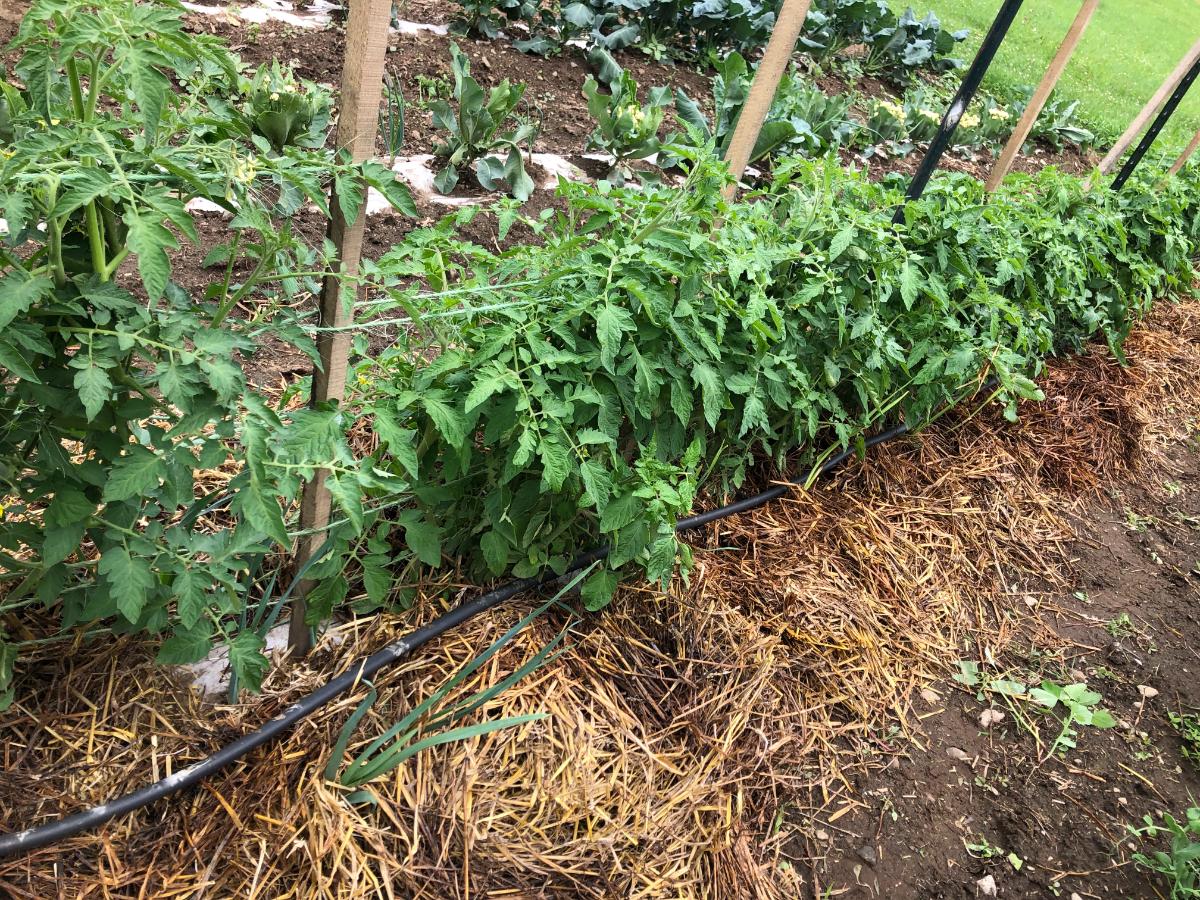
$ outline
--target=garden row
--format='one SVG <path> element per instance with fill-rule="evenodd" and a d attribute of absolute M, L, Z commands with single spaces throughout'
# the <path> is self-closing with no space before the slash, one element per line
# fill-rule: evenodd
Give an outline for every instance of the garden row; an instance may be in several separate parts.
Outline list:
<path fill-rule="evenodd" d="M 606 540 L 613 548 L 607 567 L 584 586 L 588 606 L 603 606 L 626 565 L 664 582 L 691 559 L 672 527 L 699 494 L 716 500 L 763 473 L 804 470 L 830 442 L 848 447 L 886 419 L 921 422 L 990 374 L 1011 413 L 1019 397 L 1034 397 L 1042 358 L 1100 335 L 1114 348 L 1151 300 L 1191 279 L 1200 192 L 1194 169 L 1159 191 L 1137 183 L 1118 196 L 1052 171 L 1014 182 L 990 201 L 971 178 L 943 178 L 892 227 L 901 184 L 871 184 L 835 163 L 780 156 L 759 193 L 738 204 L 720 199 L 728 176 L 699 127 L 659 148 L 686 177 L 682 188 L 563 184 L 562 210 L 524 221 L 539 241 L 495 254 L 458 236 L 474 208 L 418 232 L 345 283 L 370 288 L 364 329 L 397 326 L 397 344 L 376 356 L 359 340 L 353 392 L 344 404 L 298 408 L 299 384 L 281 396 L 252 388 L 240 367 L 271 338 L 313 354 L 317 329 L 304 303 L 332 267 L 330 246 L 311 248 L 294 232 L 294 214 L 308 202 L 325 212 L 329 184 L 352 220 L 368 183 L 410 215 L 412 199 L 384 165 L 353 166 L 324 148 L 325 99 L 275 69 L 248 76 L 217 41 L 183 34 L 176 11 L 131 0 L 36 0 L 19 33 L 21 85 L 4 85 L 0 203 L 9 230 L 0 253 L 0 495 L 5 508 L 0 537 L 0 698 L 12 699 L 12 670 L 24 642 L 85 625 L 163 635 L 162 660 L 190 662 L 224 642 L 241 684 L 255 688 L 266 669 L 263 634 L 287 597 L 282 587 L 300 573 L 319 583 L 309 602 L 314 624 L 351 600 L 360 609 L 405 603 L 422 570 L 455 566 L 479 576 L 562 568 L 577 548 Z M 205 261 L 218 275 L 203 295 L 189 296 L 171 277 L 177 241 L 196 239 L 187 204 L 199 198 L 230 211 L 229 236 Z M 310 569 L 291 574 L 280 557 L 299 535 L 293 514 L 302 483 L 323 469 L 338 513 Z M 522 217 L 514 204 L 499 205 L 501 237 Z M 360 421 L 374 434 L 350 440 Z"/>
<path fill-rule="evenodd" d="M 677 169 L 683 158 L 669 148 L 683 144 L 697 151 L 711 144 L 723 158 L 748 95 L 754 72 L 739 53 L 735 52 L 714 61 L 712 117 L 680 88 L 653 87 L 641 98 L 638 84 L 626 69 L 617 69 L 606 90 L 591 76 L 582 87 L 594 126 L 583 149 L 602 151 L 612 165 L 606 177 L 618 186 L 637 174 L 643 182 L 661 178 L 661 172 Z M 781 156 L 820 156 L 844 148 L 857 148 L 865 155 L 904 156 L 934 137 L 949 99 L 949 85 L 920 82 L 908 87 L 897 100 L 870 98 L 855 115 L 855 93 L 828 95 L 793 67 L 783 77 L 749 161 L 767 167 Z M 433 148 L 441 166 L 433 185 L 444 194 L 453 190 L 463 171 L 473 171 L 476 182 L 489 191 L 504 190 L 524 202 L 535 188 L 525 167 L 538 133 L 536 118 L 521 110 L 525 86 L 503 81 L 486 93 L 471 74 L 470 60 L 452 43 L 453 85 L 446 88 L 447 96 L 419 103 L 431 112 L 434 127 L 444 139 Z M 999 149 L 1025 108 L 1027 95 L 1007 105 L 984 93 L 962 119 L 956 134 L 957 146 L 968 153 L 972 148 Z M 1094 137 L 1075 122 L 1076 105 L 1052 99 L 1030 137 L 1061 148 L 1066 141 L 1083 148 Z M 389 90 L 387 114 L 381 118 L 386 145 L 394 158 L 404 142 L 402 99 Z M 673 110 L 676 130 L 669 130 L 664 121 Z"/>

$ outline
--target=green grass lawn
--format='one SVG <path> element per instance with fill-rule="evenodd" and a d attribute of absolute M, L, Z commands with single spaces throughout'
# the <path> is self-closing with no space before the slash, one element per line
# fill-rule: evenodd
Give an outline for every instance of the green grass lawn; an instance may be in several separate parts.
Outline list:
<path fill-rule="evenodd" d="M 1059 94 L 1080 101 L 1080 114 L 1089 127 L 1110 141 L 1120 133 L 1200 34 L 1200 0 L 1102 0 L 1059 83 Z M 1026 0 L 991 67 L 987 83 L 996 89 L 1038 83 L 1083 0 Z M 1000 0 L 908 0 L 919 15 L 931 8 L 951 30 L 965 27 L 972 30 L 961 55 L 971 58 L 1000 5 Z M 1200 128 L 1200 83 L 1198 79 L 1159 140 L 1163 150 L 1181 146 Z"/>

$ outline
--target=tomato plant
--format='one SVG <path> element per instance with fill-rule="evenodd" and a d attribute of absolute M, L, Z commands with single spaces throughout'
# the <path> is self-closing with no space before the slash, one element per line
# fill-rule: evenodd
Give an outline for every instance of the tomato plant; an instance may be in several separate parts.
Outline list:
<path fill-rule="evenodd" d="M 178 6 L 121 0 L 35 0 L 16 37 L 17 79 L 4 84 L 0 203 L 7 229 L 0 254 L 0 494 L 4 499 L 0 561 L 15 583 L 0 602 L 0 613 L 37 602 L 59 616 L 63 627 L 105 620 L 115 630 L 167 634 L 160 658 L 177 662 L 201 658 L 215 642 L 226 642 L 243 684 L 255 687 L 265 664 L 259 635 L 237 629 L 232 617 L 245 601 L 247 560 L 292 542 L 285 515 L 303 480 L 318 468 L 331 467 L 336 500 L 347 517 L 361 522 L 360 493 L 394 483 L 350 455 L 340 414 L 333 407 L 286 411 L 248 385 L 242 366 L 269 340 L 284 340 L 316 356 L 291 299 L 315 291 L 331 265 L 325 248 L 308 246 L 291 223 L 305 202 L 328 214 L 326 190 L 334 180 L 345 212 L 352 219 L 363 199 L 363 180 L 375 185 L 402 208 L 414 211 L 406 191 L 382 165 L 350 166 L 323 149 L 328 94 L 276 67 L 246 79 L 238 62 L 212 38 L 183 34 Z M 208 252 L 209 284 L 193 294 L 173 280 L 172 257 L 181 242 L 200 239 L 187 204 L 198 198 L 229 212 L 229 238 Z M 0 632 L 0 698 L 6 696 L 15 651 Z M 271 299 L 270 314 L 241 314 L 237 309 L 252 297 Z"/>
<path fill-rule="evenodd" d="M 494 254 L 456 240 L 452 226 L 429 230 L 379 262 L 397 272 L 457 280 L 444 302 L 468 305 L 452 326 L 443 325 L 437 297 L 408 293 L 405 308 L 425 311 L 409 338 L 363 366 L 358 408 L 374 417 L 397 474 L 413 479 L 417 507 L 439 525 L 440 551 L 486 574 L 529 575 L 544 566 L 562 570 L 578 549 L 603 541 L 612 548 L 607 570 L 592 577 L 584 594 L 592 606 L 602 605 L 616 583 L 615 570 L 631 562 L 654 580 L 667 580 L 690 556 L 674 539 L 674 526 L 701 488 L 717 499 L 743 484 L 753 466 L 804 473 L 831 442 L 846 448 L 886 418 L 920 423 L 991 375 L 998 379 L 997 396 L 1014 418 L 1018 399 L 1040 397 L 1035 381 L 1045 357 L 1102 336 L 1119 355 L 1122 338 L 1153 297 L 1190 281 L 1197 243 L 1199 194 L 1194 178 L 1164 192 L 1085 192 L 1078 179 L 1048 170 L 990 201 L 979 183 L 962 175 L 939 179 L 923 201 L 909 204 L 901 228 L 890 223 L 904 185 L 875 185 L 830 161 L 782 160 L 770 188 L 748 202 L 727 204 L 720 199 L 726 175 L 703 151 L 691 151 L 689 181 L 679 190 L 565 186 L 566 213 L 538 228 L 541 243 Z"/>

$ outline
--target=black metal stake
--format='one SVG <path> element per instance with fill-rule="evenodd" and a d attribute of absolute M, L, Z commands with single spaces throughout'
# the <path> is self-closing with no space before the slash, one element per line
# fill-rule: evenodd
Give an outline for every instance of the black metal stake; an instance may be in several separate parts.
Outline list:
<path fill-rule="evenodd" d="M 1159 112 L 1154 121 L 1120 171 L 1111 186 L 1114 191 L 1121 189 L 1128 180 L 1171 117 L 1193 83 L 1200 74 L 1200 59 L 1197 60 L 1179 82 L 1174 91 Z"/>
<path fill-rule="evenodd" d="M 960 119 L 974 97 L 997 51 L 1004 39 L 1024 0 L 1005 0 L 996 16 L 949 107 L 942 119 L 937 133 L 933 139 L 906 193 L 906 201 L 919 199 L 949 145 Z M 904 206 L 900 205 L 896 211 L 892 222 L 899 224 L 904 218 Z"/>

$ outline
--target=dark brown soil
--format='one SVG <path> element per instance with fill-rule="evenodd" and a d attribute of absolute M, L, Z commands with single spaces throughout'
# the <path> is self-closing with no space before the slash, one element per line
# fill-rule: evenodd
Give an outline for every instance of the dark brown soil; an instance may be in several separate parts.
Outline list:
<path fill-rule="evenodd" d="M 1145 815 L 1182 814 L 1200 798 L 1200 769 L 1180 756 L 1180 738 L 1167 719 L 1168 712 L 1195 712 L 1200 706 L 1200 657 L 1195 638 L 1200 629 L 1200 448 L 1192 441 L 1174 452 L 1168 483 L 1154 493 L 1128 485 L 1107 502 L 1080 509 L 1072 570 L 1077 579 L 1072 592 L 1045 595 L 1040 585 L 1014 586 L 1013 603 L 1036 602 L 1063 643 L 1061 651 L 1047 651 L 1042 641 L 999 665 L 1020 678 L 1045 677 L 1061 684 L 1084 679 L 1119 721 L 1113 730 L 1081 728 L 1076 750 L 1050 755 L 1045 745 L 1057 733 L 1043 717 L 1041 749 L 1001 700 L 979 702 L 974 692 L 948 679 L 925 695 L 922 748 L 907 744 L 854 786 L 855 807 L 838 821 L 816 826 L 817 839 L 806 850 L 820 884 L 846 897 L 957 898 L 985 897 L 986 878 L 994 880 L 1000 898 L 1089 897 L 1137 898 L 1167 896 L 1167 888 L 1130 862 L 1131 854 L 1143 846 L 1126 831 Z M 990 707 L 1005 714 L 1004 720 L 985 729 L 979 716 Z M 964 658 L 978 659 L 987 648 L 964 648 Z"/>

